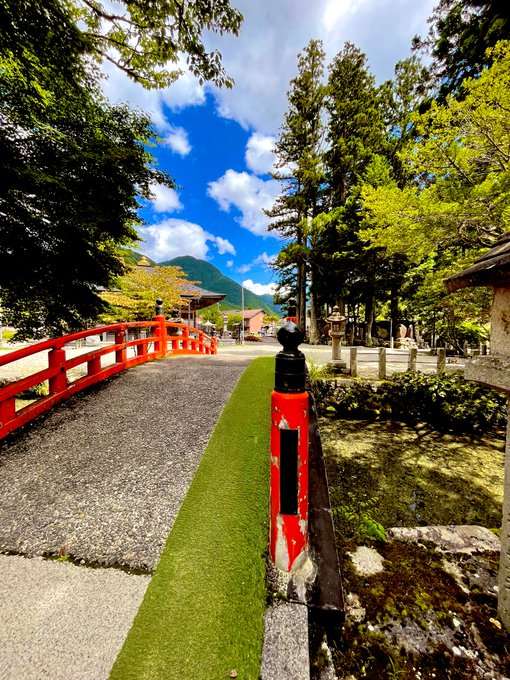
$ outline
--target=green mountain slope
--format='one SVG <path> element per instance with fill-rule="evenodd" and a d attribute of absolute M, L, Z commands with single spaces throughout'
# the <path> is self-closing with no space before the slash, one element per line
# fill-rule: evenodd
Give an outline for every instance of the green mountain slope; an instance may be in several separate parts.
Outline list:
<path fill-rule="evenodd" d="M 159 266 L 179 266 L 187 274 L 190 281 L 194 281 L 201 287 L 210 291 L 227 295 L 221 306 L 227 308 L 240 309 L 242 290 L 239 284 L 223 274 L 218 268 L 208 262 L 189 256 L 183 256 L 159 263 Z M 244 288 L 244 309 L 263 309 L 267 312 L 273 314 L 275 308 L 266 300 Z"/>

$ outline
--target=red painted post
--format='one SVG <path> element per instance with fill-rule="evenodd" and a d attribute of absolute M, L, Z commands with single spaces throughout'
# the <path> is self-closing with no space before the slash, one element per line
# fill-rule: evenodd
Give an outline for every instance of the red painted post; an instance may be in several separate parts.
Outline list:
<path fill-rule="evenodd" d="M 156 301 L 156 313 L 155 320 L 159 324 L 154 328 L 155 342 L 155 353 L 162 357 L 167 357 L 167 338 L 166 319 L 164 315 L 163 301 L 160 297 Z"/>
<path fill-rule="evenodd" d="M 49 395 L 57 394 L 64 391 L 67 387 L 67 382 L 65 366 L 66 354 L 64 349 L 58 348 L 50 350 L 48 357 L 48 364 L 50 369 L 57 369 L 57 374 L 49 379 Z"/>
<path fill-rule="evenodd" d="M 15 398 L 12 397 L 0 402 L 0 429 L 5 426 L 11 421 L 15 418 L 16 414 L 15 402 Z"/>
<path fill-rule="evenodd" d="M 270 528 L 270 553 L 272 561 L 281 571 L 290 572 L 301 554 L 306 554 L 308 539 L 308 419 L 309 399 L 305 387 L 305 357 L 297 348 L 305 337 L 293 320 L 289 319 L 276 335 L 284 349 L 276 355 L 275 388 L 271 396 L 271 431 Z"/>
<path fill-rule="evenodd" d="M 92 357 L 87 363 L 87 376 L 95 375 L 101 371 L 101 356 L 97 357 Z"/>
<path fill-rule="evenodd" d="M 115 344 L 122 346 L 115 351 L 116 363 L 124 364 L 127 359 L 127 349 L 125 345 L 126 336 L 126 332 L 123 327 L 115 332 Z"/>

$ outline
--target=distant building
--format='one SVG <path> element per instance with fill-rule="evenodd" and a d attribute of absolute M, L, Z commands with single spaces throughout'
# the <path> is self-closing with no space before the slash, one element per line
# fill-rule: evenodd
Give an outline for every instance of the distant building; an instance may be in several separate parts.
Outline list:
<path fill-rule="evenodd" d="M 267 316 L 267 312 L 262 309 L 255 310 L 244 310 L 243 319 L 244 334 L 253 334 L 260 333 L 262 328 L 268 324 L 264 324 L 263 319 Z M 231 311 L 227 312 L 228 315 L 241 314 L 240 310 L 236 311 Z"/>

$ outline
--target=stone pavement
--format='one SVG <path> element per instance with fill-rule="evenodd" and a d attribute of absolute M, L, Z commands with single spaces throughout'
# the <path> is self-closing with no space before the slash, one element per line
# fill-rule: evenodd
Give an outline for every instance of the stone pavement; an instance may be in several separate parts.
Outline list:
<path fill-rule="evenodd" d="M 191 357 L 154 362 L 131 369 L 71 399 L 5 440 L 0 447 L 0 553 L 1 606 L 0 611 L 0 679 L 72 678 L 96 680 L 106 678 L 138 608 L 165 541 L 221 411 L 249 359 L 223 360 L 218 357 Z M 75 564 L 47 561 L 40 556 L 60 554 Z M 106 566 L 137 570 L 133 574 Z"/>

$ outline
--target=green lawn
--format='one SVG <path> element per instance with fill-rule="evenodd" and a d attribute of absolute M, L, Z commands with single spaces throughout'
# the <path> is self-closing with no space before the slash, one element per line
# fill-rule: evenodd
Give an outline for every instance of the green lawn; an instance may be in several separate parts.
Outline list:
<path fill-rule="evenodd" d="M 222 414 L 169 536 L 158 566 L 130 632 L 111 672 L 112 680 L 189 678 L 195 680 L 220 680 L 236 669 L 240 680 L 258 680 L 263 637 L 263 617 L 265 606 L 265 555 L 268 543 L 270 395 L 274 379 L 274 358 L 263 357 L 253 361 L 242 376 Z"/>

